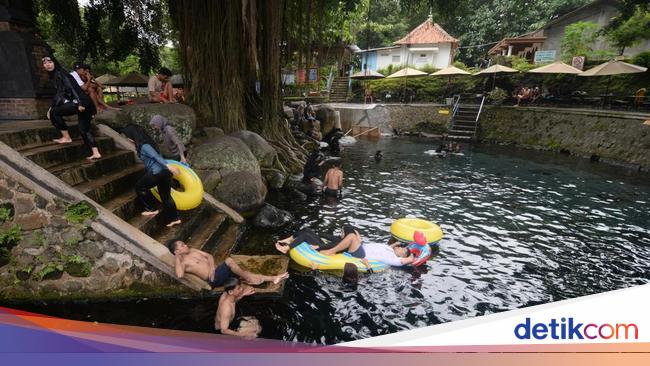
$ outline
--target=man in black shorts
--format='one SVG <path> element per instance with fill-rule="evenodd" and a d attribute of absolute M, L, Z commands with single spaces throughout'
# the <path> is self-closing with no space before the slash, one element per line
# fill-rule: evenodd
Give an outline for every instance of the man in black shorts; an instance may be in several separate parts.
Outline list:
<path fill-rule="evenodd" d="M 183 241 L 176 239 L 168 241 L 167 246 L 171 252 L 175 255 L 175 270 L 178 278 L 182 278 L 185 273 L 190 273 L 195 275 L 208 282 L 213 288 L 223 286 L 229 278 L 237 277 L 249 284 L 254 285 L 258 285 L 264 282 L 272 282 L 276 284 L 289 276 L 287 272 L 273 276 L 268 276 L 250 272 L 243 269 L 230 257 L 218 266 L 215 266 L 214 259 L 210 254 L 197 249 L 189 248 Z"/>

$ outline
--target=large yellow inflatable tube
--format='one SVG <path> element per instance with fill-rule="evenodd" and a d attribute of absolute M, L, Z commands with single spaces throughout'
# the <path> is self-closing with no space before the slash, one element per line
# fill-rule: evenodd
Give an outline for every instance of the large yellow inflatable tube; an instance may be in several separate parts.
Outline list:
<path fill-rule="evenodd" d="M 403 218 L 395 221 L 393 223 L 390 230 L 391 234 L 400 241 L 409 242 L 413 242 L 414 238 L 413 236 L 415 231 L 420 231 L 425 235 L 427 243 L 434 244 L 441 240 L 443 236 L 443 233 L 440 227 L 436 224 L 430 221 L 414 218 Z"/>
<path fill-rule="evenodd" d="M 201 181 L 197 174 L 187 165 L 173 160 L 167 160 L 167 164 L 175 166 L 181 171 L 178 175 L 174 176 L 174 179 L 178 181 L 183 188 L 183 191 L 179 191 L 172 188 L 171 191 L 171 196 L 175 203 L 178 210 L 190 210 L 197 207 L 201 204 L 203 197 L 204 189 Z M 152 188 L 151 191 L 154 196 L 160 201 L 161 201 L 157 188 Z"/>
<path fill-rule="evenodd" d="M 312 263 L 316 263 L 318 265 L 317 269 L 322 270 L 343 270 L 346 263 L 351 263 L 356 265 L 359 271 L 365 272 L 369 269 L 361 260 L 346 253 L 341 253 L 331 256 L 326 256 L 311 248 L 310 244 L 303 242 L 290 250 L 289 255 L 295 262 L 305 267 L 310 268 Z M 375 260 L 369 260 L 370 267 L 375 272 L 387 269 L 389 265 L 383 263 Z"/>

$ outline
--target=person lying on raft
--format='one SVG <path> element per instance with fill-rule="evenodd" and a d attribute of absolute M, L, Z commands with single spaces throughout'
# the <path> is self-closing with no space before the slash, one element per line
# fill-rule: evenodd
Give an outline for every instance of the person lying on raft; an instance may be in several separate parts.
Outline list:
<path fill-rule="evenodd" d="M 341 196 L 343 177 L 343 173 L 341 169 L 341 160 L 335 160 L 332 167 L 327 172 L 325 176 L 323 192 L 326 196 L 339 197 Z"/>
<path fill-rule="evenodd" d="M 414 255 L 406 248 L 401 246 L 400 243 L 393 239 L 387 244 L 363 244 L 363 248 L 366 254 L 364 259 L 361 259 L 368 268 L 372 267 L 368 264 L 370 260 L 375 260 L 391 266 L 400 267 L 411 263 L 415 261 Z"/>
<path fill-rule="evenodd" d="M 345 225 L 343 228 L 342 240 L 332 248 L 330 249 L 321 250 L 320 253 L 324 255 L 334 255 L 340 252 L 346 251 L 347 252 L 354 257 L 361 259 L 365 258 L 365 252 L 363 246 L 361 242 L 361 237 L 358 230 L 354 227 L 350 225 Z"/>
<path fill-rule="evenodd" d="M 203 251 L 188 247 L 183 241 L 177 239 L 173 239 L 167 242 L 168 249 L 175 255 L 175 270 L 178 278 L 182 278 L 185 273 L 190 273 L 195 275 L 208 282 L 213 288 L 223 286 L 229 278 L 240 278 L 247 283 L 251 285 L 258 285 L 264 282 L 272 282 L 276 284 L 282 280 L 288 278 L 289 274 L 286 272 L 273 276 L 268 276 L 250 272 L 243 269 L 231 258 L 226 258 L 225 261 L 218 266 L 215 265 L 213 256 Z"/>
<path fill-rule="evenodd" d="M 290 250 L 303 243 L 307 243 L 315 250 L 321 250 L 331 248 L 332 246 L 328 246 L 314 231 L 308 228 L 305 228 L 298 231 L 292 235 L 275 243 L 275 246 L 277 250 L 284 254 L 288 254 Z"/>
<path fill-rule="evenodd" d="M 254 294 L 254 289 L 248 286 L 243 286 L 237 278 L 228 278 L 224 285 L 224 291 L 219 299 L 217 310 L 215 316 L 215 321 L 214 325 L 216 330 L 222 334 L 242 337 L 247 338 L 256 338 L 261 331 L 261 327 L 257 319 L 253 317 L 240 317 L 235 320 L 236 308 L 236 303 L 244 297 Z"/>

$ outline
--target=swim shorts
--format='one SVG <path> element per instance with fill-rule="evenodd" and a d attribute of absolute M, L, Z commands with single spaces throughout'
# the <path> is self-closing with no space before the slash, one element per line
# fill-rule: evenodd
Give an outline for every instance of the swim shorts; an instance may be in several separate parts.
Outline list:
<path fill-rule="evenodd" d="M 209 282 L 212 288 L 219 287 L 223 286 L 228 279 L 236 276 L 226 264 L 225 262 L 215 268 L 213 281 Z"/>

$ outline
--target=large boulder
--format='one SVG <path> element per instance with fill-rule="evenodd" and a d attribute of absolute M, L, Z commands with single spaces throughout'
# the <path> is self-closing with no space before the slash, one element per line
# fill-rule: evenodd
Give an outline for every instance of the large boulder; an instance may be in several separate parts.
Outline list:
<path fill-rule="evenodd" d="M 319 178 L 315 178 L 311 181 L 307 183 L 302 183 L 302 174 L 297 175 L 292 175 L 288 177 L 283 188 L 289 191 L 295 190 L 309 195 L 317 195 L 322 193 L 323 183 Z"/>
<path fill-rule="evenodd" d="M 218 171 L 222 178 L 235 172 L 245 171 L 260 176 L 260 166 L 258 161 L 245 143 L 240 139 L 230 136 L 221 136 L 223 137 L 214 138 L 193 147 L 189 154 L 188 159 L 193 169 L 203 178 L 215 171 Z"/>
<path fill-rule="evenodd" d="M 267 203 L 260 211 L 256 216 L 252 223 L 257 227 L 262 228 L 278 228 L 288 224 L 293 221 L 294 217 L 287 211 L 279 209 Z"/>
<path fill-rule="evenodd" d="M 335 109 L 328 105 L 319 105 L 315 111 L 317 120 L 321 121 L 321 131 L 324 136 L 334 128 L 341 128 L 340 115 Z"/>
<path fill-rule="evenodd" d="M 266 181 L 268 186 L 273 189 L 278 190 L 282 189 L 285 184 L 287 178 L 286 174 L 278 170 L 274 169 L 262 169 L 262 175 Z"/>
<path fill-rule="evenodd" d="M 266 140 L 259 135 L 253 132 L 245 130 L 241 130 L 230 134 L 230 136 L 235 137 L 243 141 L 248 147 L 259 162 L 262 168 L 271 168 L 277 158 L 277 152 Z"/>
<path fill-rule="evenodd" d="M 240 212 L 245 213 L 257 210 L 263 205 L 267 192 L 266 186 L 263 182 L 259 173 L 256 174 L 249 171 L 238 171 L 222 177 L 221 181 L 214 191 L 214 195 L 221 201 L 230 207 Z"/>
<path fill-rule="evenodd" d="M 161 115 L 167 118 L 172 126 L 174 126 L 179 137 L 185 144 L 189 143 L 196 125 L 196 116 L 192 108 L 183 104 L 144 103 L 124 106 L 118 111 L 109 110 L 95 115 L 95 122 L 105 124 L 115 129 L 120 129 L 129 123 L 133 123 L 142 126 L 154 137 L 154 131 L 149 127 L 149 122 L 154 115 Z"/>

